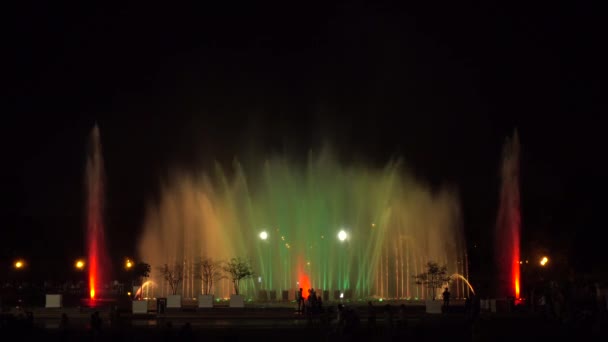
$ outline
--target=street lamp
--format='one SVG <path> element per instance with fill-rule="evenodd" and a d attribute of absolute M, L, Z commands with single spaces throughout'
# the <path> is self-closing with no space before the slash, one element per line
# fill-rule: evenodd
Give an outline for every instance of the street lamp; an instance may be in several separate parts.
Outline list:
<path fill-rule="evenodd" d="M 25 261 L 21 259 L 19 259 L 15 261 L 13 265 L 15 269 L 20 270 L 24 268 L 25 266 Z"/>
<path fill-rule="evenodd" d="M 83 270 L 85 266 L 85 261 L 81 259 L 77 259 L 79 260 L 76 260 L 74 265 L 77 270 Z"/>
<path fill-rule="evenodd" d="M 344 230 L 340 230 L 338 234 L 338 239 L 342 242 L 346 240 L 348 236 L 348 235 Z"/>
<path fill-rule="evenodd" d="M 339 278 L 338 276 L 339 283 L 338 283 L 341 288 L 344 289 L 345 285 L 345 281 L 344 279 L 346 275 L 345 268 L 346 268 L 344 264 L 345 262 L 344 251 L 343 251 L 339 253 L 339 269 L 338 267 Z M 343 243 L 347 240 L 348 236 L 347 232 L 344 229 L 340 230 L 337 236 L 340 242 Z"/>
<path fill-rule="evenodd" d="M 129 259 L 127 257 L 125 264 L 125 268 L 128 270 L 130 270 L 133 266 L 133 262 Z"/>
<path fill-rule="evenodd" d="M 546 266 L 546 264 L 547 264 L 549 260 L 548 257 L 545 256 L 541 258 L 540 263 L 541 266 Z"/>
<path fill-rule="evenodd" d="M 264 285 L 270 290 L 271 282 L 271 252 L 271 248 L 267 246 L 267 259 L 265 267 L 266 267 L 265 274 L 266 280 Z M 264 241 L 267 241 L 269 236 L 267 232 L 263 231 L 259 233 L 259 238 Z M 257 278 L 261 284 L 262 277 Z"/>

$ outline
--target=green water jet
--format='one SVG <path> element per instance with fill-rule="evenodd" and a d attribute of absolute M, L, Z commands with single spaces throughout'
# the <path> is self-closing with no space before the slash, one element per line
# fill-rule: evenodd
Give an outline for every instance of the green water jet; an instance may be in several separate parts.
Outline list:
<path fill-rule="evenodd" d="M 327 151 L 316 156 L 310 153 L 306 163 L 296 163 L 282 157 L 271 158 L 247 168 L 235 161 L 228 171 L 217 165 L 209 172 L 175 171 L 162 186 L 159 198 L 148 206 L 143 235 L 140 240 L 140 258 L 154 267 L 168 263 L 181 263 L 186 271 L 181 293 L 186 297 L 196 297 L 201 291 L 201 282 L 195 276 L 195 264 L 202 257 L 225 260 L 237 256 L 250 259 L 258 276 L 243 286 L 243 294 L 254 296 L 256 290 L 289 291 L 290 295 L 305 282 L 315 289 L 351 293 L 353 298 L 379 297 L 384 298 L 424 298 L 425 291 L 416 285 L 412 276 L 421 272 L 429 260 L 447 265 L 450 272 L 464 274 L 466 262 L 458 194 L 446 188 L 434 191 L 411 176 L 399 161 L 390 162 L 382 169 L 359 164 L 343 165 Z M 226 282 L 220 282 L 213 291 L 217 296 L 225 297 L 232 291 Z M 166 288 L 154 269 L 151 275 L 159 284 L 160 294 L 166 294 Z M 337 236 L 342 229 L 347 235 L 342 242 Z M 261 231 L 266 233 L 266 239 L 259 238 Z"/>

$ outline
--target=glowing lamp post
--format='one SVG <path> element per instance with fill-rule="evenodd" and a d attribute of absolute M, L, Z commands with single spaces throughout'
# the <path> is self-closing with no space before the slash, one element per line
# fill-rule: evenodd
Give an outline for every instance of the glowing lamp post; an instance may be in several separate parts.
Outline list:
<path fill-rule="evenodd" d="M 128 273 L 133 268 L 134 264 L 132 260 L 128 258 L 125 261 L 125 269 Z M 131 279 L 131 288 L 133 288 L 133 279 Z M 130 296 L 130 292 L 128 292 L 129 297 Z"/>
<path fill-rule="evenodd" d="M 13 265 L 16 270 L 20 270 L 24 268 L 25 268 L 25 261 L 20 259 L 18 260 L 16 260 Z"/>
<path fill-rule="evenodd" d="M 266 272 L 265 270 L 266 276 L 266 282 L 265 286 L 270 290 L 269 286 L 271 285 L 271 278 L 270 280 L 271 274 L 270 266 L 271 260 L 271 254 L 270 256 L 271 250 L 269 246 L 267 251 L 268 257 L 268 259 L 266 263 Z M 259 233 L 259 238 L 263 241 L 267 241 L 269 236 L 267 232 L 263 231 Z M 261 277 L 259 277 L 259 281 L 261 284 Z"/>
<path fill-rule="evenodd" d="M 77 259 L 74 265 L 76 269 L 80 271 L 84 269 L 85 265 L 85 264 L 84 260 L 80 259 Z"/>
<path fill-rule="evenodd" d="M 549 261 L 548 257 L 544 256 L 545 257 L 542 257 L 540 261 L 540 265 L 544 267 L 545 266 L 546 266 Z"/>
<path fill-rule="evenodd" d="M 345 276 L 345 272 L 344 259 L 343 253 L 340 253 L 340 257 L 339 258 L 340 262 L 339 267 L 339 281 L 341 281 L 340 288 L 341 286 L 343 291 L 344 290 L 345 284 L 344 280 Z M 337 236 L 339 241 L 343 243 L 347 240 L 348 236 L 348 235 L 345 230 L 340 230 Z"/>

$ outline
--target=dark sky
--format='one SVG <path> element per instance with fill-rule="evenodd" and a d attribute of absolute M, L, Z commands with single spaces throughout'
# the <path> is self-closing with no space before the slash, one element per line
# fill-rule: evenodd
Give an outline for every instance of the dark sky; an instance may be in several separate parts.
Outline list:
<path fill-rule="evenodd" d="M 7 260 L 16 255 L 30 255 L 34 258 L 70 258 L 83 251 L 83 185 L 87 137 L 96 121 L 100 126 L 107 174 L 108 231 L 115 254 L 133 254 L 146 200 L 155 192 L 160 178 L 173 164 L 196 168 L 215 159 L 228 163 L 233 157 L 278 152 L 299 156 L 329 140 L 345 160 L 360 159 L 379 166 L 396 156 L 402 156 L 419 177 L 433 184 L 454 184 L 461 192 L 467 238 L 489 248 L 497 207 L 500 154 L 504 140 L 517 127 L 522 145 L 522 194 L 524 239 L 554 250 L 568 251 L 576 265 L 590 265 L 594 248 L 602 248 L 595 235 L 605 225 L 598 202 L 600 180 L 605 173 L 600 118 L 604 112 L 600 92 L 605 60 L 598 10 L 579 3 L 539 5 L 459 5 L 430 2 L 424 6 L 402 7 L 364 4 L 355 0 L 347 5 L 241 6 L 185 8 L 125 5 L 113 8 L 87 4 L 65 5 L 42 3 L 15 7 L 4 48 L 5 107 L 1 135 L 2 160 L 2 258 Z"/>

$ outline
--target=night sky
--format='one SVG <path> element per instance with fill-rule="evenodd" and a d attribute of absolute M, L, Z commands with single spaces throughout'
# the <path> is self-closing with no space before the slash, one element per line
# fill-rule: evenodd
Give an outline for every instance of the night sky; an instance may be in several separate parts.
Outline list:
<path fill-rule="evenodd" d="M 608 258 L 595 252 L 606 244 L 596 236 L 606 226 L 600 202 L 600 180 L 606 172 L 604 165 L 600 91 L 605 62 L 598 10 L 579 3 L 541 5 L 461 5 L 429 2 L 427 7 L 370 6 L 356 0 L 347 5 L 243 6 L 236 2 L 224 7 L 177 8 L 127 5 L 113 8 L 84 4 L 65 5 L 41 3 L 13 8 L 7 38 L 3 41 L 5 96 L 1 133 L 2 168 L 0 257 L 3 265 L 19 255 L 34 260 L 69 260 L 84 254 L 84 174 L 88 135 L 96 122 L 100 127 L 106 167 L 108 236 L 115 259 L 134 254 L 146 204 L 169 169 L 177 165 L 194 170 L 205 168 L 215 159 L 229 167 L 231 160 L 279 153 L 302 159 L 308 150 L 330 143 L 345 163 L 361 159 L 370 165 L 381 166 L 394 157 L 401 157 L 421 180 L 435 186 L 451 184 L 460 191 L 468 245 L 480 245 L 477 255 L 491 255 L 491 237 L 498 205 L 500 154 L 504 140 L 517 128 L 522 146 L 521 181 L 524 249 L 546 248 L 550 253 L 564 253 L 576 268 L 589 272 Z"/>

